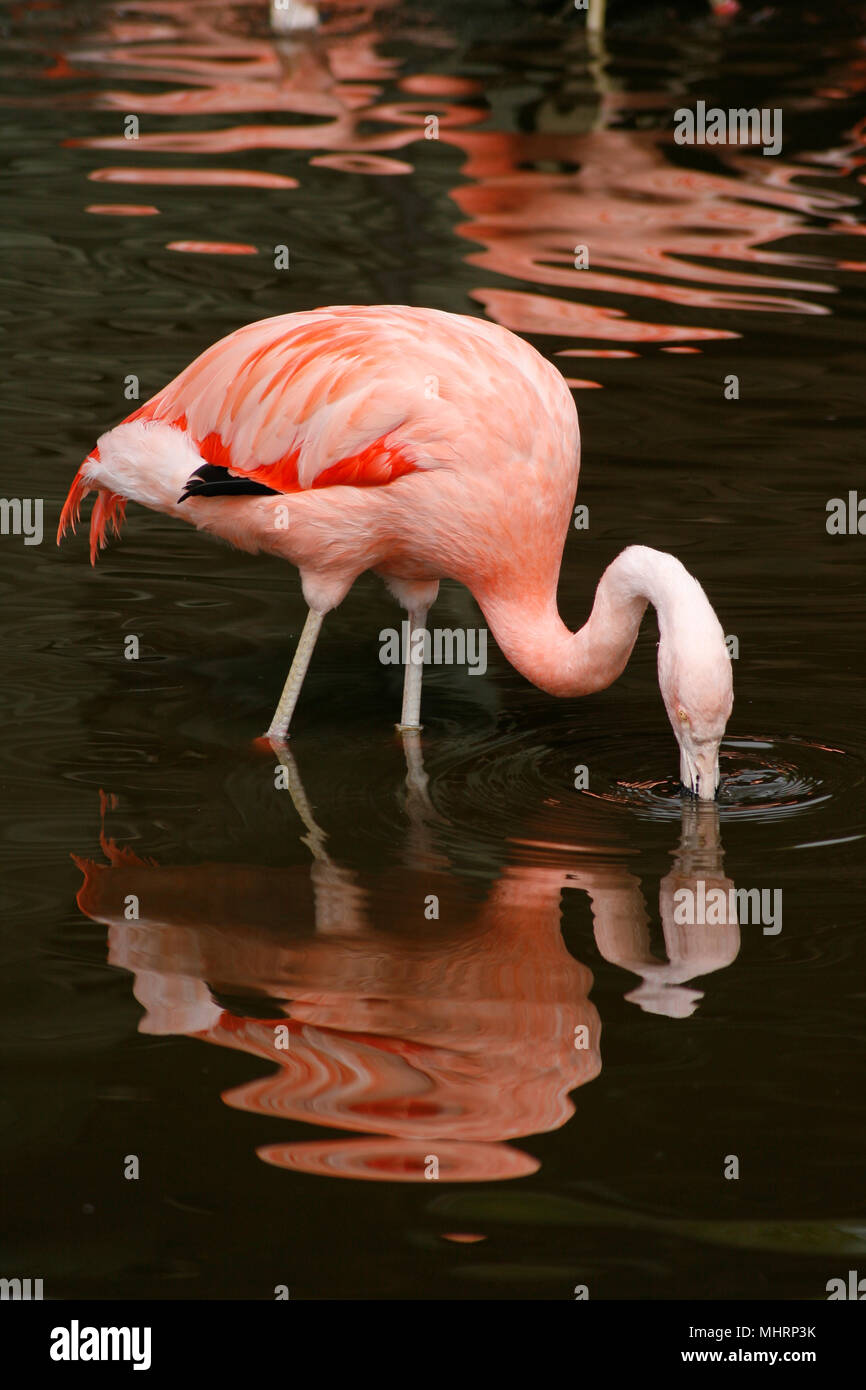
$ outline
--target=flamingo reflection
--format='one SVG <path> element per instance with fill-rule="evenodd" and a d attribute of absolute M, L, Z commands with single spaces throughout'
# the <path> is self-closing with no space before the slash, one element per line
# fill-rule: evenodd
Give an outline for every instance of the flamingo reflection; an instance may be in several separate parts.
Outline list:
<path fill-rule="evenodd" d="M 599 1076 L 601 1020 L 589 997 L 593 975 L 566 950 L 561 931 L 561 897 L 567 887 L 588 894 L 599 953 L 642 980 L 628 997 L 648 1012 L 683 1018 L 694 1010 L 701 994 L 686 982 L 730 965 L 740 946 L 737 926 L 679 928 L 673 925 L 673 893 L 698 878 L 724 888 L 716 806 L 687 806 L 672 870 L 661 883 L 659 901 L 669 960 L 657 960 L 650 950 L 649 918 L 638 878 L 608 849 L 524 839 L 487 894 L 473 894 L 435 850 L 438 815 L 429 804 L 419 747 L 408 735 L 407 866 L 379 874 L 351 872 L 332 859 L 288 749 L 278 748 L 313 863 L 282 868 L 216 863 L 169 867 L 146 861 L 102 833 L 106 862 L 75 858 L 85 878 L 77 899 L 82 912 L 108 927 L 108 961 L 134 974 L 134 994 L 145 1010 L 138 1029 L 147 1034 L 183 1034 L 257 1056 L 274 1070 L 222 1095 L 230 1107 L 344 1132 L 338 1140 L 276 1143 L 258 1150 L 263 1161 L 297 1170 L 388 1181 L 489 1180 L 525 1176 L 538 1168 L 537 1160 L 508 1141 L 561 1128 L 575 1113 L 570 1094 Z"/>

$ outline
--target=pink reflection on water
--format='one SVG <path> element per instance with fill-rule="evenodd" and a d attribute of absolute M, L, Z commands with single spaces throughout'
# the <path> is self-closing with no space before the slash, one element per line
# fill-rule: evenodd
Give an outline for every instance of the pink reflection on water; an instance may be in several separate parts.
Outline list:
<path fill-rule="evenodd" d="M 217 254 L 240 255 L 258 254 L 257 247 L 244 243 L 218 242 L 195 240 L 179 240 L 167 243 L 167 249 L 174 251 L 199 254 Z"/>
<path fill-rule="evenodd" d="M 402 91 L 417 95 L 447 96 L 458 97 L 470 95 L 483 95 L 483 86 L 479 80 L 447 74 L 419 73 L 402 77 L 397 84 Z"/>
<path fill-rule="evenodd" d="M 566 349 L 556 353 L 558 357 L 581 357 L 616 359 L 636 358 L 639 354 L 629 350 L 601 349 Z"/>
<path fill-rule="evenodd" d="M 587 134 L 474 132 L 443 135 L 469 155 L 464 172 L 477 180 L 454 190 L 453 198 L 471 218 L 456 230 L 487 248 L 467 255 L 470 263 L 512 278 L 584 293 L 625 294 L 690 308 L 824 313 L 822 306 L 778 291 L 832 293 L 833 287 L 820 281 L 755 274 L 742 269 L 747 264 L 791 268 L 831 266 L 833 262 L 763 249 L 762 243 L 788 237 L 805 228 L 800 213 L 813 215 L 841 205 L 834 195 L 790 190 L 791 179 L 803 170 L 783 167 L 750 186 L 754 166 L 740 154 L 729 159 L 744 177 L 699 173 L 669 165 L 663 142 L 658 135 L 608 130 Z M 518 292 L 480 289 L 475 294 L 492 316 L 517 331 L 543 333 L 581 332 L 582 336 L 635 339 L 731 337 L 725 330 L 664 328 L 636 322 L 627 328 L 573 303 Z M 573 173 L 549 173 L 525 167 L 547 161 L 578 166 Z M 589 267 L 580 269 L 574 262 L 578 247 L 587 247 Z"/>
<path fill-rule="evenodd" d="M 413 168 L 411 164 L 382 156 L 358 153 L 345 152 L 328 155 L 315 156 L 309 161 L 312 166 L 329 168 L 343 172 L 384 175 L 401 175 L 413 173 Z"/>
<path fill-rule="evenodd" d="M 600 307 L 526 292 L 503 289 L 478 289 L 472 295 L 496 321 L 519 333 L 569 335 L 619 341 L 664 342 L 685 339 L 715 339 L 738 337 L 734 332 L 638 322 L 629 318 L 625 310 Z"/>
<path fill-rule="evenodd" d="M 311 1174 L 377 1181 L 418 1183 L 428 1180 L 451 1182 L 470 1182 L 512 1179 L 531 1175 L 541 1167 L 538 1160 L 521 1151 L 506 1145 L 460 1143 L 437 1140 L 434 1145 L 409 1140 L 379 1139 L 343 1139 L 332 1141 L 314 1141 L 263 1146 L 256 1151 L 265 1163 Z M 464 1242 L 473 1243 L 485 1237 L 469 1235 Z M 430 1160 L 436 1161 L 435 1176 Z M 446 1237 L 459 1242 L 463 1237 Z"/>
<path fill-rule="evenodd" d="M 293 189 L 299 187 L 297 179 L 282 175 L 239 169 L 189 168 L 156 168 L 106 167 L 90 171 L 87 177 L 92 181 L 104 182 L 188 186 L 245 187 Z"/>
<path fill-rule="evenodd" d="M 626 997 L 650 1014 L 688 1018 L 702 996 L 688 982 L 728 966 L 739 953 L 738 925 L 678 927 L 674 910 L 677 891 L 701 881 L 728 890 L 716 807 L 686 807 L 671 870 L 659 883 L 659 908 L 668 960 L 660 959 L 652 946 L 643 887 L 625 862 L 630 850 L 590 820 L 565 844 L 557 833 L 557 810 L 544 803 L 525 838 L 511 842 L 510 861 L 482 896 L 470 896 L 437 855 L 420 807 L 410 817 L 408 841 L 420 867 L 360 875 L 329 858 L 323 832 L 307 817 L 312 864 L 279 869 L 227 863 L 162 866 L 100 836 L 107 864 L 75 857 L 84 879 L 76 901 L 84 914 L 108 927 L 108 962 L 134 974 L 133 991 L 145 1010 L 138 1031 L 151 1035 L 183 1034 L 257 1058 L 269 1065 L 268 1073 L 222 1093 L 228 1107 L 269 1119 L 297 1121 L 348 1132 L 336 1142 L 276 1143 L 258 1151 L 265 1162 L 324 1175 L 408 1182 L 429 1180 L 432 1156 L 440 1182 L 508 1179 L 534 1172 L 538 1163 L 509 1141 L 559 1129 L 575 1114 L 571 1095 L 600 1074 L 601 1021 L 590 997 L 593 975 L 566 949 L 561 930 L 561 897 L 566 888 L 588 895 L 596 947 L 603 957 L 642 980 Z M 435 930 L 419 931 L 405 907 L 433 891 L 440 909 Z M 139 920 L 126 917 L 131 897 L 142 907 Z M 298 807 L 309 806 L 297 782 Z"/>
<path fill-rule="evenodd" d="M 575 1113 L 569 1092 L 591 1081 L 600 1071 L 598 1015 L 588 996 L 593 976 L 564 946 L 560 929 L 560 897 L 566 878 L 562 868 L 535 866 L 508 868 L 482 902 L 468 901 L 460 884 L 438 873 L 423 874 L 424 892 L 437 891 L 443 914 L 437 932 L 420 934 L 397 927 L 423 880 L 404 873 L 382 882 L 366 875 L 362 883 L 330 861 L 316 861 L 311 871 L 219 864 L 164 867 L 141 859 L 102 836 L 108 865 L 76 860 L 86 877 L 77 901 L 84 913 L 109 925 L 109 961 L 135 973 L 134 992 L 147 1011 L 139 1029 L 149 1034 L 181 1033 L 267 1061 L 270 1073 L 223 1093 L 229 1107 L 273 1119 L 296 1120 L 349 1132 L 335 1143 L 275 1144 L 259 1151 L 263 1160 L 309 1172 L 395 1181 L 424 1181 L 426 1156 L 435 1155 L 440 1182 L 509 1179 L 533 1172 L 539 1164 L 507 1141 L 559 1127 Z M 258 999 L 257 1017 L 244 1017 L 242 1004 L 231 1012 L 214 999 L 214 992 Z M 132 891 L 146 908 L 139 922 L 124 920 L 124 903 Z"/>
<path fill-rule="evenodd" d="M 126 216 L 159 215 L 159 209 L 152 205 L 120 204 L 90 204 L 85 207 L 85 212 L 92 214 Z"/>
<path fill-rule="evenodd" d="M 759 157 L 735 146 L 714 148 L 712 168 L 688 168 L 688 152 L 673 148 L 669 119 L 674 96 L 658 89 L 619 91 L 603 84 L 577 110 L 553 94 L 522 114 L 527 129 L 488 129 L 484 84 L 474 77 L 437 72 L 400 73 L 402 59 L 381 52 L 383 39 L 399 36 L 428 54 L 454 47 L 452 35 L 406 24 L 394 3 L 329 4 L 314 35 L 300 37 L 266 28 L 266 7 L 254 0 L 223 7 L 210 0 L 144 0 L 133 9 L 110 9 L 100 16 L 101 28 L 50 72 L 54 82 L 88 66 L 118 82 L 89 98 L 98 108 L 150 117 L 133 143 L 113 131 L 69 143 L 123 152 L 129 164 L 90 172 L 93 180 L 282 189 L 298 187 L 299 178 L 253 169 L 255 152 L 272 151 L 339 173 L 379 176 L 440 167 L 443 145 L 462 154 L 461 183 L 450 192 L 462 216 L 454 231 L 467 242 L 464 259 L 480 272 L 472 296 L 488 315 L 518 332 L 589 340 L 578 352 L 600 356 L 605 342 L 655 345 L 663 351 L 700 351 L 698 343 L 740 337 L 750 313 L 827 314 L 835 287 L 825 279 L 828 269 L 861 269 L 858 259 L 799 253 L 795 239 L 853 232 L 853 201 L 825 181 L 862 164 L 863 125 L 842 149 L 806 155 L 801 163 Z M 161 155 L 233 156 L 242 167 L 230 169 L 160 167 Z M 845 58 L 833 70 L 832 90 L 843 96 L 863 87 L 862 63 Z M 652 131 L 612 128 L 635 112 L 655 113 L 660 128 Z M 802 187 L 803 175 L 828 164 L 823 188 Z M 183 125 L 183 117 L 212 119 L 204 130 Z M 578 246 L 588 247 L 589 264 L 581 268 L 574 258 Z M 133 162 L 143 153 L 154 162 L 138 171 Z M 601 383 L 575 378 L 570 383 L 585 390 Z M 439 123 L 435 139 L 426 139 L 431 116 Z M 173 129 L 164 129 L 160 117 L 174 117 Z M 513 283 L 488 283 L 487 274 Z M 706 316 L 727 313 L 727 323 Z"/>

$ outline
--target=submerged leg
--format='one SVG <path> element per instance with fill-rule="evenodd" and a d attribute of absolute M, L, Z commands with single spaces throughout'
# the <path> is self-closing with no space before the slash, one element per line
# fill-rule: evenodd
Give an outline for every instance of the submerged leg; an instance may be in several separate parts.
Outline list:
<path fill-rule="evenodd" d="M 266 736 L 271 739 L 283 740 L 287 737 L 291 720 L 323 621 L 323 613 L 310 608 L 292 663 L 284 688 Z"/>

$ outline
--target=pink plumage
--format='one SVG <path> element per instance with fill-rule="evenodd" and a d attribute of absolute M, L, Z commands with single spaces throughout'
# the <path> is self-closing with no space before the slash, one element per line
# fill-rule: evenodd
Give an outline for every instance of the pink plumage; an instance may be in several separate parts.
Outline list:
<path fill-rule="evenodd" d="M 557 370 L 515 334 L 483 320 L 406 306 L 338 306 L 270 318 L 247 325 L 215 344 L 123 423 L 101 437 L 76 476 L 61 517 L 57 540 L 75 521 L 87 491 L 99 489 L 91 521 L 91 556 L 104 544 L 109 524 L 119 531 L 126 499 L 181 517 L 243 549 L 274 553 L 298 565 L 310 614 L 269 735 L 284 738 L 324 614 L 337 605 L 362 571 L 375 569 L 408 610 L 411 631 L 423 626 L 442 577 L 455 578 L 471 588 L 501 648 L 519 671 L 554 695 L 580 694 L 606 686 L 624 669 L 648 600 L 658 608 L 665 660 L 659 674 L 669 716 L 685 759 L 683 734 L 699 745 L 720 739 L 730 707 L 730 667 L 717 619 L 698 584 L 674 558 L 637 546 L 624 552 L 602 577 L 592 615 L 580 633 L 570 634 L 558 615 L 555 591 L 579 473 L 578 417 L 569 390 Z M 419 728 L 421 668 L 408 662 L 401 728 Z M 715 768 L 688 766 L 692 788 L 706 793 Z"/>

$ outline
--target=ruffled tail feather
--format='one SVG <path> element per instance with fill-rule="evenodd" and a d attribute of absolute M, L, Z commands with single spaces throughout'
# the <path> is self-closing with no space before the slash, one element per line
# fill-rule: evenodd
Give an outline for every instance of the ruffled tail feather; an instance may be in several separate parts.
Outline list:
<path fill-rule="evenodd" d="M 57 536 L 58 546 L 69 529 L 74 534 L 80 517 L 82 503 L 90 492 L 96 490 L 98 494 L 92 510 L 90 522 L 90 564 L 95 565 L 98 552 L 107 545 L 109 527 L 118 537 L 124 519 L 127 502 L 126 497 L 101 487 L 86 476 L 87 465 L 99 462 L 99 450 L 94 450 L 84 461 L 76 474 L 60 515 Z"/>

